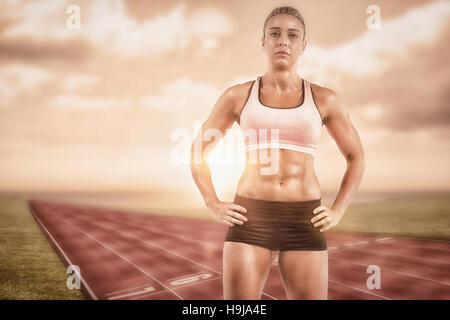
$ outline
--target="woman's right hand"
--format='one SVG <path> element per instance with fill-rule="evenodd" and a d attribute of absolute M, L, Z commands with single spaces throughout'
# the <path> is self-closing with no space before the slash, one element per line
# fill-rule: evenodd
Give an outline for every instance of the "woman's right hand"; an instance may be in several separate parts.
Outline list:
<path fill-rule="evenodd" d="M 247 211 L 247 209 L 239 205 L 235 204 L 231 202 L 218 201 L 210 206 L 209 209 L 213 218 L 217 221 L 223 224 L 227 224 L 228 226 L 232 227 L 236 224 L 243 225 L 248 219 L 244 215 Z"/>

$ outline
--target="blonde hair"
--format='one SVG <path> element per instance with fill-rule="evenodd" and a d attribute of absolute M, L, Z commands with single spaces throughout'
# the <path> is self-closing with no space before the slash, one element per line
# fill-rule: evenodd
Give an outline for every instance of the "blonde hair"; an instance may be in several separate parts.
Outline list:
<path fill-rule="evenodd" d="M 265 30 L 268 20 L 272 17 L 281 14 L 286 14 L 294 16 L 296 18 L 302 23 L 304 31 L 303 34 L 303 39 L 305 39 L 306 33 L 306 29 L 304 19 L 303 17 L 298 10 L 290 6 L 281 6 L 283 7 L 278 7 L 272 10 L 270 14 L 267 17 L 264 24 L 263 31 L 263 35 L 265 38 Z"/>

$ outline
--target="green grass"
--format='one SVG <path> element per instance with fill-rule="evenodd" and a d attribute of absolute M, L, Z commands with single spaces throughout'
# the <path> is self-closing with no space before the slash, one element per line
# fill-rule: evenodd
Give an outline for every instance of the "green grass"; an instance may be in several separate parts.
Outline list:
<path fill-rule="evenodd" d="M 49 243 L 29 211 L 26 199 L 14 197 L 0 196 L 0 299 L 86 299 L 79 289 L 70 290 L 65 286 L 68 275 L 62 262 Z M 329 230 L 329 232 L 340 231 L 370 233 L 383 235 L 446 240 L 450 240 L 450 198 L 449 194 L 439 195 L 427 195 L 411 198 L 401 198 L 370 203 L 353 203 L 340 221 L 339 225 Z M 173 212 L 169 210 L 160 213 L 177 216 L 189 216 L 197 218 L 211 219 L 207 210 L 191 210 Z M 328 206 L 332 204 L 322 203 Z"/>
<path fill-rule="evenodd" d="M 20 300 L 25 299 L 68 299 L 86 299 L 81 291 L 76 289 L 71 290 L 67 288 L 66 283 L 68 276 L 64 265 L 42 232 L 29 211 L 26 199 L 0 196 L 0 205 L 0 299 Z"/>
<path fill-rule="evenodd" d="M 429 195 L 417 196 L 413 198 L 401 198 L 370 203 L 352 203 L 337 226 L 329 230 L 380 234 L 392 236 L 421 238 L 445 240 L 450 240 L 450 194 L 438 194 L 436 195 Z"/>

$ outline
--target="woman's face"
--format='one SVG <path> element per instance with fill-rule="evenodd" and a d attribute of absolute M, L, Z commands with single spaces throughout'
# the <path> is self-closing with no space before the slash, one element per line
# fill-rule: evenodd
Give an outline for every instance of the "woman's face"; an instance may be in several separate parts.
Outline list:
<path fill-rule="evenodd" d="M 262 46 L 272 64 L 283 66 L 295 65 L 299 57 L 304 51 L 306 46 L 306 42 L 303 38 L 304 31 L 302 23 L 298 19 L 291 15 L 284 14 L 280 14 L 270 18 L 267 22 L 265 30 L 265 35 L 262 39 Z"/>

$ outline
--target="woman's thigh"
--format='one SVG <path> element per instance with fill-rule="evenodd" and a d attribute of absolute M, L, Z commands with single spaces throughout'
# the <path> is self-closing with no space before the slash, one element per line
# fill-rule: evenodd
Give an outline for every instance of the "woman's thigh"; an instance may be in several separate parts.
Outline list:
<path fill-rule="evenodd" d="M 328 287 L 328 250 L 317 251 L 294 250 L 292 251 L 280 251 L 278 261 L 279 270 L 286 293 L 288 299 L 293 299 L 297 300 L 304 299 L 312 299 L 316 300 L 327 299 Z"/>
<path fill-rule="evenodd" d="M 223 291 L 224 299 L 238 299 L 242 300 L 247 299 L 260 299 L 268 273 L 272 264 L 272 258 L 271 251 L 263 247 L 253 245 L 241 242 L 237 242 L 225 241 L 223 251 Z"/>

